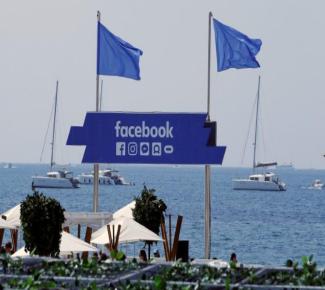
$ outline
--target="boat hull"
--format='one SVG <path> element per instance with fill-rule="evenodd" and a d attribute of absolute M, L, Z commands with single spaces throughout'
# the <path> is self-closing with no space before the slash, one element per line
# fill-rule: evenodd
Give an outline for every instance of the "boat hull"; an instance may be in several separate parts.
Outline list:
<path fill-rule="evenodd" d="M 284 191 L 286 190 L 285 186 L 276 183 L 271 181 L 258 181 L 246 179 L 236 179 L 234 180 L 233 181 L 233 189 L 236 190 L 250 190 L 269 191 Z"/>
<path fill-rule="evenodd" d="M 112 178 L 107 176 L 99 176 L 99 185 L 132 185 L 134 184 L 129 183 L 124 180 L 124 178 L 120 177 L 117 178 L 113 176 Z M 89 175 L 85 174 L 83 175 L 79 175 L 77 178 L 80 184 L 87 185 L 91 185 L 94 183 L 94 179 L 93 175 Z"/>
<path fill-rule="evenodd" d="M 35 188 L 79 188 L 79 184 L 73 181 L 72 179 L 68 178 L 57 178 L 41 176 L 35 176 L 33 177 L 32 178 L 32 187 Z"/>
<path fill-rule="evenodd" d="M 94 180 L 94 179 L 93 175 L 80 175 L 76 178 L 78 179 L 80 184 L 89 184 L 89 185 L 93 184 Z M 113 183 L 112 179 L 108 177 L 102 176 L 100 176 L 99 179 L 99 184 L 102 185 L 112 185 Z"/>

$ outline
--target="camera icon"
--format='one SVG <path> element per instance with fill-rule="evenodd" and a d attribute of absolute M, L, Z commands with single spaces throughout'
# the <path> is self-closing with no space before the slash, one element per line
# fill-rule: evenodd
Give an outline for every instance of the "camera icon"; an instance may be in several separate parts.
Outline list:
<path fill-rule="evenodd" d="M 137 155 L 138 147 L 136 142 L 131 142 L 129 143 L 128 144 L 128 155 L 133 156 Z"/>
<path fill-rule="evenodd" d="M 140 145 L 140 155 L 145 156 L 149 156 L 150 152 L 150 146 L 149 142 L 141 142 Z"/>

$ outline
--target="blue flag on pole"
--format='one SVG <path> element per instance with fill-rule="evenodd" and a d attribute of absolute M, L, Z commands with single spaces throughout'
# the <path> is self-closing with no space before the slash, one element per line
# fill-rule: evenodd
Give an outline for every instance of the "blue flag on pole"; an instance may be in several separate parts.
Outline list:
<path fill-rule="evenodd" d="M 252 39 L 240 32 L 231 27 L 225 25 L 215 19 L 212 20 L 214 25 L 216 47 L 217 53 L 217 69 L 219 72 L 230 68 L 235 68 L 239 69 L 244 68 L 255 68 L 260 67 L 259 63 L 255 58 L 260 49 L 262 42 L 260 39 Z"/>
<path fill-rule="evenodd" d="M 139 49 L 134 47 L 130 44 L 115 35 L 108 30 L 108 29 L 98 21 L 97 55 L 97 75 L 106 75 L 119 76 L 133 79 L 140 80 L 140 69 L 139 64 L 140 56 L 144 53 Z"/>

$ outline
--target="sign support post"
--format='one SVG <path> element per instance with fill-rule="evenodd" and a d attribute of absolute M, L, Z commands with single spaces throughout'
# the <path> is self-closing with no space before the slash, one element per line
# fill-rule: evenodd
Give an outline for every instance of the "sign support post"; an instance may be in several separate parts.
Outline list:
<path fill-rule="evenodd" d="M 205 251 L 204 255 L 205 259 L 209 259 L 211 255 L 211 166 L 207 164 L 205 166 Z M 213 13 L 209 12 L 208 41 L 208 73 L 207 96 L 207 121 L 210 121 L 210 86 L 211 64 L 211 22 L 212 14 Z"/>
<path fill-rule="evenodd" d="M 99 193 L 99 164 L 95 162 L 94 166 L 93 187 L 93 212 L 97 212 L 98 211 Z M 99 112 L 100 110 L 99 90 L 99 76 L 97 71 L 96 80 L 96 112 Z M 98 11 L 97 14 L 97 18 L 98 24 L 100 21 L 100 11 Z M 99 46 L 99 45 L 97 42 L 97 57 L 98 57 L 99 50 L 98 52 Z M 97 35 L 98 40 L 99 42 L 99 35 Z M 99 34 L 99 30 L 98 28 L 98 32 Z"/>

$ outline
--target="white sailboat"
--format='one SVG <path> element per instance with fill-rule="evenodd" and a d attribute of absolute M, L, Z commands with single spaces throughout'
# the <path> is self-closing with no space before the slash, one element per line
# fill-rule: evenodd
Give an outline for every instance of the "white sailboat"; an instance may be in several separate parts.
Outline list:
<path fill-rule="evenodd" d="M 253 159 L 253 174 L 247 178 L 233 179 L 233 189 L 238 190 L 252 190 L 275 191 L 285 191 L 286 187 L 285 183 L 281 182 L 278 176 L 272 172 L 258 173 L 255 172 L 256 168 L 263 167 L 265 168 L 271 166 L 276 166 L 277 164 L 276 162 L 268 163 L 256 163 L 257 134 L 258 128 L 258 113 L 259 109 L 260 87 L 260 77 L 259 75 L 258 85 L 257 100 L 256 109 L 255 132 L 255 139 L 253 144 L 254 148 Z"/>
<path fill-rule="evenodd" d="M 54 157 L 55 138 L 56 120 L 57 107 L 58 89 L 58 82 L 57 80 L 56 87 L 55 101 L 54 108 L 53 127 L 52 134 L 51 151 L 50 172 L 48 172 L 46 176 L 32 176 L 32 188 L 79 188 L 79 182 L 73 175 L 71 171 L 64 170 L 54 170 L 54 164 L 55 166 Z"/>

